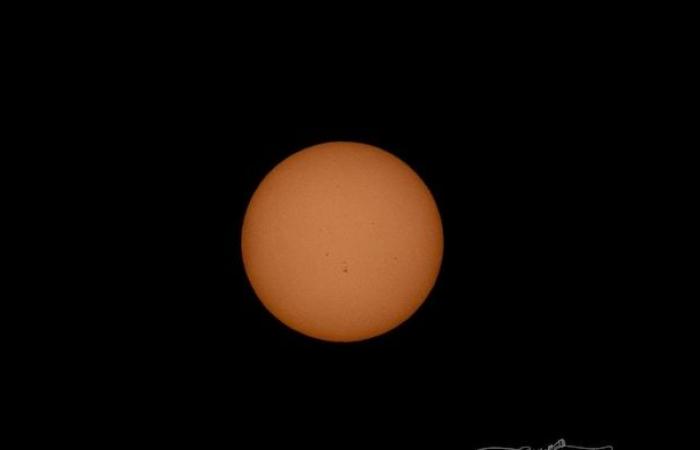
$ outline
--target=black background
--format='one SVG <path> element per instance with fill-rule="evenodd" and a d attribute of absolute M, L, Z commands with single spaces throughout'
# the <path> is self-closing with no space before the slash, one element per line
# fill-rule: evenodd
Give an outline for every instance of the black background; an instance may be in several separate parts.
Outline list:
<path fill-rule="evenodd" d="M 455 444 L 462 448 L 546 446 L 561 438 L 580 446 L 618 445 L 627 396 L 629 345 L 626 332 L 627 211 L 636 200 L 629 192 L 628 174 L 635 165 L 621 130 L 625 83 L 624 56 L 611 42 L 592 50 L 587 39 L 559 42 L 550 35 L 541 40 L 523 42 L 516 36 L 483 38 L 467 48 L 407 46 L 403 53 L 384 47 L 371 56 L 349 56 L 345 48 L 332 48 L 305 59 L 296 47 L 246 56 L 201 46 L 184 54 L 146 51 L 135 81 L 114 84 L 114 101 L 126 110 L 119 123 L 129 169 L 149 186 L 136 204 L 139 219 L 126 226 L 139 229 L 141 241 L 137 274 L 149 287 L 124 306 L 127 326 L 134 329 L 129 364 L 149 381 L 138 405 L 156 405 L 186 423 L 197 423 L 202 434 L 223 437 L 252 432 L 261 445 L 280 437 L 298 443 L 369 445 L 380 441 L 394 446 L 424 440 L 431 448 Z M 286 156 L 311 145 L 336 140 L 364 142 L 388 150 L 409 164 L 432 190 L 442 216 L 446 248 L 439 278 L 427 301 L 410 320 L 383 336 L 355 344 L 333 344 L 310 339 L 283 326 L 262 307 L 246 279 L 240 253 L 240 230 L 248 201 L 262 178 Z M 115 342 L 115 351 L 123 351 L 124 342 Z"/>

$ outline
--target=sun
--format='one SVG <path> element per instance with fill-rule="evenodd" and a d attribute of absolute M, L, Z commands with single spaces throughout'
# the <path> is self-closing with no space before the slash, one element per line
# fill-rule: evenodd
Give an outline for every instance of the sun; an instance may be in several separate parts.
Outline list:
<path fill-rule="evenodd" d="M 301 150 L 279 163 L 262 181 L 252 196 L 244 218 L 242 232 L 242 254 L 245 270 L 254 291 L 264 306 L 280 321 L 296 331 L 317 339 L 340 342 L 360 341 L 386 333 L 411 317 L 427 298 L 437 279 L 443 255 L 443 231 L 439 211 L 431 192 L 415 171 L 394 155 L 377 147 L 354 142 L 329 142 Z"/>

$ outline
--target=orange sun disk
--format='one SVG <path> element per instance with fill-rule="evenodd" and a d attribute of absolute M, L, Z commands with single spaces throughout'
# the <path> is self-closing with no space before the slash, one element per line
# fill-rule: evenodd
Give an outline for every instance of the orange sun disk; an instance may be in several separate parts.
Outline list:
<path fill-rule="evenodd" d="M 437 206 L 428 188 L 410 167 L 392 154 L 373 146 L 348 142 L 332 142 L 309 147 L 290 156 L 275 167 L 262 181 L 253 195 L 245 215 L 242 231 L 242 254 L 246 273 L 256 294 L 265 307 L 279 320 L 296 331 L 318 339 L 340 342 L 360 341 L 383 334 L 407 320 L 425 301 L 437 278 L 443 254 L 443 230 Z"/>

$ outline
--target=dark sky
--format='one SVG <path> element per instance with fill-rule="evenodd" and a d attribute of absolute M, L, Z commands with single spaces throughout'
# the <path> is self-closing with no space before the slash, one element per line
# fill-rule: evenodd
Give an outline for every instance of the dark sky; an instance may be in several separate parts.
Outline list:
<path fill-rule="evenodd" d="M 126 304 L 128 324 L 135 329 L 136 357 L 164 394 L 165 407 L 204 423 L 214 433 L 241 433 L 252 424 L 268 424 L 269 434 L 255 435 L 262 442 L 285 434 L 297 442 L 316 441 L 334 448 L 336 441 L 366 447 L 376 440 L 397 444 L 426 438 L 434 449 L 450 443 L 466 449 L 490 446 L 545 447 L 562 438 L 575 445 L 594 447 L 617 443 L 621 432 L 618 418 L 626 412 L 629 346 L 627 323 L 629 236 L 628 210 L 636 200 L 627 179 L 635 160 L 619 130 L 623 119 L 618 114 L 621 78 L 610 55 L 600 54 L 582 64 L 583 53 L 565 45 L 536 52 L 517 40 L 461 54 L 454 47 L 429 62 L 406 51 L 400 61 L 385 61 L 381 53 L 371 60 L 344 64 L 342 58 L 304 59 L 286 51 L 278 66 L 254 73 L 255 63 L 214 58 L 216 50 L 191 59 L 210 63 L 185 70 L 173 80 L 171 71 L 157 71 L 132 103 L 128 87 L 114 95 L 132 111 L 123 119 L 125 158 L 152 185 L 138 206 L 143 216 L 161 219 L 145 225 L 148 250 L 138 255 L 150 288 Z M 310 339 L 285 327 L 264 310 L 247 282 L 240 257 L 240 229 L 248 200 L 266 173 L 289 154 L 311 145 L 334 140 L 358 141 L 384 148 L 408 163 L 430 187 L 442 215 L 446 249 L 439 278 L 428 300 L 410 320 L 384 336 L 354 344 L 332 344 Z"/>

